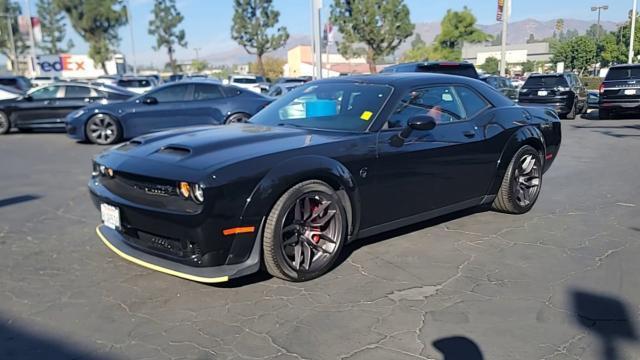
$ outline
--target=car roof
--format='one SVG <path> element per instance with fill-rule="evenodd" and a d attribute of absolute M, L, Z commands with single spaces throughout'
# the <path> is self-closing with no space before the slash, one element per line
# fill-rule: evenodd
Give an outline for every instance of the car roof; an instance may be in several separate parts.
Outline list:
<path fill-rule="evenodd" d="M 119 87 L 106 84 L 99 82 L 91 82 L 69 81 L 56 81 L 56 82 L 38 87 L 40 88 L 54 86 L 75 86 L 88 87 L 100 90 L 108 91 L 134 95 L 136 94 L 126 89 Z"/>
<path fill-rule="evenodd" d="M 632 64 L 618 64 L 610 66 L 610 70 L 611 68 L 628 67 L 640 67 L 640 64 L 636 63 Z"/>
<path fill-rule="evenodd" d="M 396 73 L 385 73 L 366 75 L 352 75 L 325 79 L 328 81 L 339 82 L 353 82 L 377 84 L 388 84 L 394 86 L 410 86 L 423 84 L 425 80 L 434 83 L 469 83 L 472 81 L 477 81 L 479 80 L 466 77 L 439 73 L 417 72 L 400 72 Z"/>

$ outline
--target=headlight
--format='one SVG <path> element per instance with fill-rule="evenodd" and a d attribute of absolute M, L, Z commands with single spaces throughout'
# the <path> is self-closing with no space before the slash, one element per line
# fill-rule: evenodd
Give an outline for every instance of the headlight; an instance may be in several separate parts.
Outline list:
<path fill-rule="evenodd" d="M 94 162 L 92 168 L 92 174 L 91 172 L 92 177 L 98 177 L 96 176 L 100 175 L 100 169 L 98 164 Z"/>
<path fill-rule="evenodd" d="M 186 199 L 187 198 L 189 198 L 191 193 L 190 185 L 186 182 L 181 182 L 179 183 L 179 187 L 178 189 L 181 196 Z"/>
<path fill-rule="evenodd" d="M 203 203 L 204 201 L 204 191 L 201 185 L 197 184 L 194 184 L 193 187 L 192 195 L 195 202 L 199 203 Z"/>

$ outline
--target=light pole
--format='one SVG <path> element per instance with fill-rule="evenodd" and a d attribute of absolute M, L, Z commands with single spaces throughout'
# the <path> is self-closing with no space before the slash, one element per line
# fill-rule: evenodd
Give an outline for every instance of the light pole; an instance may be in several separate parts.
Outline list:
<path fill-rule="evenodd" d="M 193 49 L 195 52 L 196 56 L 196 60 L 199 60 L 199 51 L 202 49 L 198 47 L 199 48 L 193 48 Z"/>
<path fill-rule="evenodd" d="M 16 75 L 18 68 L 18 63 L 13 34 L 13 30 L 12 23 L 15 16 L 14 14 L 9 14 L 1 13 L 0 17 L 4 17 L 7 21 L 8 29 L 8 34 L 10 45 L 12 59 L 10 60 L 12 67 L 12 72 Z"/>
<path fill-rule="evenodd" d="M 630 40 L 628 58 L 628 62 L 629 64 L 633 63 L 634 50 L 633 48 L 634 44 L 635 30 L 636 14 L 637 4 L 637 0 L 633 0 L 631 19 Z"/>
<path fill-rule="evenodd" d="M 506 54 L 507 36 L 508 20 L 510 15 L 511 9 L 511 0 L 505 0 L 504 5 L 502 19 L 501 49 L 500 70 L 500 76 L 506 76 Z"/>
<path fill-rule="evenodd" d="M 134 36 L 133 23 L 132 16 L 131 12 L 132 12 L 131 6 L 129 0 L 127 0 L 127 17 L 129 24 L 130 36 L 131 46 L 133 65 L 133 69 L 134 75 L 137 75 L 137 63 L 135 49 Z"/>
<path fill-rule="evenodd" d="M 36 74 L 35 67 L 36 56 L 35 41 L 33 30 L 33 26 L 32 22 L 30 1 L 26 0 L 26 15 L 27 19 L 28 29 L 30 44 L 30 52 L 31 54 L 29 63 L 30 65 L 30 73 L 33 78 Z"/>
<path fill-rule="evenodd" d="M 600 44 L 601 30 L 600 22 L 601 16 L 601 11 L 604 10 L 608 10 L 608 5 L 596 5 L 591 7 L 591 12 L 597 11 L 598 15 L 597 16 L 597 24 L 596 45 L 597 45 L 596 52 L 596 56 L 598 55 L 597 52 L 598 48 Z M 594 65 L 594 75 L 596 75 L 596 71 L 597 69 L 596 65 Z"/>

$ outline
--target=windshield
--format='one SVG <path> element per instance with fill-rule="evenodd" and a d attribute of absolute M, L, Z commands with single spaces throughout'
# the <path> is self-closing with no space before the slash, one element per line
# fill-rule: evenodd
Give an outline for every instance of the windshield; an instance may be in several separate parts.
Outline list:
<path fill-rule="evenodd" d="M 349 131 L 365 131 L 381 110 L 392 91 L 392 87 L 386 85 L 345 83 L 321 83 L 301 86 L 277 100 L 251 118 L 251 123 L 275 126 L 286 126 Z"/>
<path fill-rule="evenodd" d="M 617 80 L 640 79 L 640 67 L 630 67 L 618 67 L 610 68 L 605 78 L 605 81 Z"/>
<path fill-rule="evenodd" d="M 244 78 L 233 78 L 232 81 L 233 83 L 246 84 L 254 84 L 258 82 L 256 78 L 246 78 L 242 77 Z"/>
<path fill-rule="evenodd" d="M 526 81 L 523 86 L 523 88 L 549 88 L 564 87 L 568 86 L 564 76 L 530 76 Z"/>
<path fill-rule="evenodd" d="M 129 88 L 131 88 L 150 87 L 151 85 L 150 81 L 146 79 L 132 79 L 128 80 L 119 80 L 117 84 L 122 87 Z"/>

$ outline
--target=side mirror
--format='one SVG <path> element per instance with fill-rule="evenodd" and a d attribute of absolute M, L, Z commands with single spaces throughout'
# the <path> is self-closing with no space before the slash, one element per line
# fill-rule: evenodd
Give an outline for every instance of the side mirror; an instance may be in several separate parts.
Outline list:
<path fill-rule="evenodd" d="M 22 98 L 23 100 L 28 101 L 33 101 L 33 97 L 29 94 L 25 94 Z"/>
<path fill-rule="evenodd" d="M 142 102 L 145 104 L 150 105 L 158 104 L 158 99 L 152 96 L 148 96 L 144 98 Z"/>
<path fill-rule="evenodd" d="M 405 141 L 411 134 L 414 130 L 423 131 L 428 131 L 434 129 L 436 125 L 436 121 L 433 117 L 426 115 L 419 115 L 413 117 L 408 120 L 407 125 L 400 133 L 396 135 L 391 138 L 391 145 L 398 147 L 404 145 Z"/>

